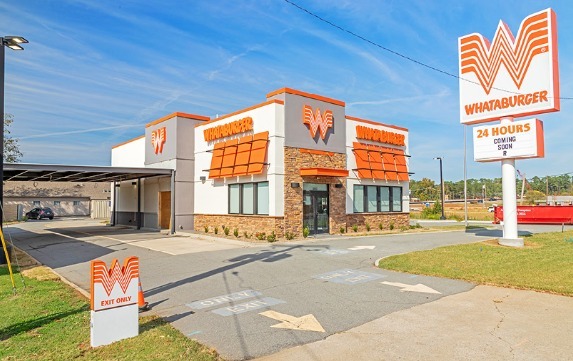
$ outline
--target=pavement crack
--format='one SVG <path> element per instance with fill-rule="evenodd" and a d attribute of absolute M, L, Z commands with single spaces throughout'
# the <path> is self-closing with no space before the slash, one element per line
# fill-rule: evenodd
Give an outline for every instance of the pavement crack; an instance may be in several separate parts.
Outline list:
<path fill-rule="evenodd" d="M 502 342 L 508 345 L 511 354 L 513 358 L 515 358 L 514 349 L 511 343 L 507 341 L 500 336 L 496 334 L 501 328 L 503 323 L 504 323 L 506 316 L 504 312 L 502 311 L 498 305 L 504 302 L 505 299 L 509 298 L 509 294 L 499 299 L 494 299 L 493 302 L 495 308 L 497 312 L 500 316 L 500 318 L 498 322 L 492 331 L 489 332 L 492 336 L 498 339 Z"/>

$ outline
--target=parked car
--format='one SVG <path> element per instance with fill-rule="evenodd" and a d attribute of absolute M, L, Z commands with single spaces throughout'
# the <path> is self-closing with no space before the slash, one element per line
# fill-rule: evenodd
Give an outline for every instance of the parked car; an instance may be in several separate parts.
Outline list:
<path fill-rule="evenodd" d="M 25 214 L 28 219 L 37 219 L 39 220 L 43 218 L 47 218 L 51 220 L 54 218 L 54 214 L 51 208 L 46 207 L 42 208 L 36 207 L 38 208 L 34 208 Z"/>

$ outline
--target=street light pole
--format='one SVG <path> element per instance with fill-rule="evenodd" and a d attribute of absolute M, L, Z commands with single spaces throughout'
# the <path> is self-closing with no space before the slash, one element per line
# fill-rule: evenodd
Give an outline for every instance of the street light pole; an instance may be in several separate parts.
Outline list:
<path fill-rule="evenodd" d="M 3 168 L 4 162 L 4 100 L 5 96 L 4 92 L 5 74 L 5 47 L 9 47 L 13 50 L 23 50 L 23 47 L 19 45 L 28 42 L 25 38 L 18 36 L 5 36 L 0 38 L 0 88 L 1 92 L 0 97 L 0 112 L 3 117 L 3 123 L 0 132 L 0 230 L 3 226 L 3 196 L 4 166 Z"/>
<path fill-rule="evenodd" d="M 435 159 L 439 160 L 440 168 L 440 177 L 441 197 L 441 213 L 442 213 L 440 218 L 441 220 L 445 220 L 446 219 L 445 215 L 444 202 L 444 183 L 443 178 L 442 161 L 442 157 L 436 157 L 433 159 Z"/>

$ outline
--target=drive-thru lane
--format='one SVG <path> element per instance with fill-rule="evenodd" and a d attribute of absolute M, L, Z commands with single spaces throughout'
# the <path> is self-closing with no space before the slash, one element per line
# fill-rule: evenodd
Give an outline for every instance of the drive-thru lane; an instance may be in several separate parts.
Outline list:
<path fill-rule="evenodd" d="M 271 244 L 250 244 L 225 240 L 223 249 L 218 242 L 197 240 L 192 237 L 170 237 L 159 233 L 107 227 L 86 221 L 51 222 L 30 222 L 7 228 L 16 245 L 82 288 L 88 290 L 90 260 L 98 258 L 109 262 L 113 259 L 135 255 L 140 257 L 141 278 L 147 300 L 153 307 L 153 311 L 169 321 L 184 334 L 214 348 L 226 359 L 239 360 L 270 354 L 292 346 L 313 342 L 366 323 L 391 313 L 472 289 L 473 285 L 465 282 L 385 271 L 374 267 L 375 260 L 389 255 L 459 243 L 476 242 L 487 238 L 463 231 L 323 239 Z M 189 252 L 175 254 L 173 241 Z"/>

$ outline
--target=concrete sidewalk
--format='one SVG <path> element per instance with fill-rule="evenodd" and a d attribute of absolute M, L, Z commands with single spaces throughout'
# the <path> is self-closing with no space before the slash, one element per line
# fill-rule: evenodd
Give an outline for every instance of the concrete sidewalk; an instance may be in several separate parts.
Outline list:
<path fill-rule="evenodd" d="M 477 286 L 471 291 L 446 297 L 436 301 L 393 313 L 342 333 L 336 334 L 320 341 L 284 350 L 278 353 L 257 359 L 261 361 L 314 360 L 441 360 L 573 360 L 573 298 L 535 292 L 485 286 Z"/>

